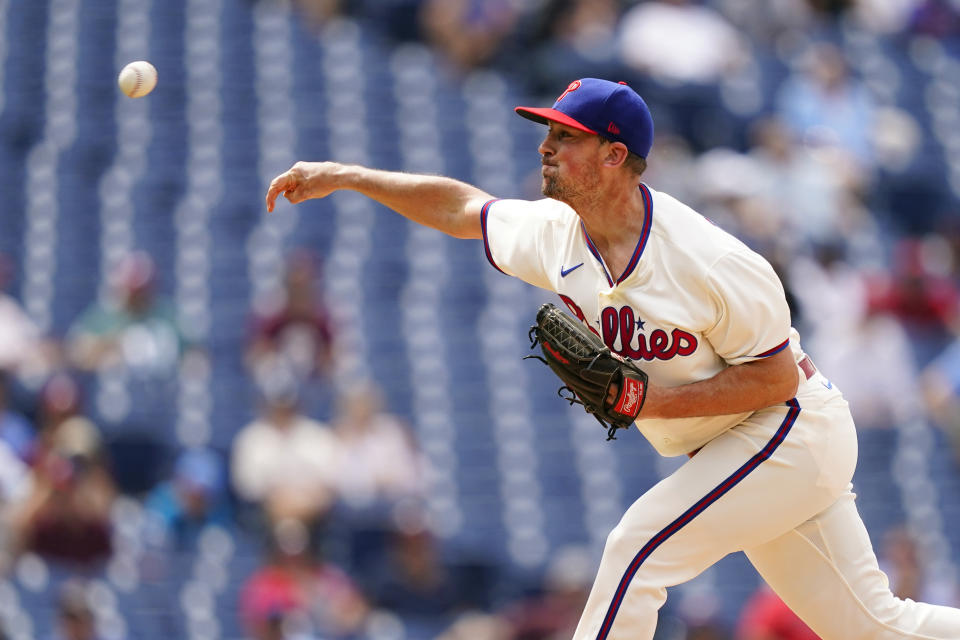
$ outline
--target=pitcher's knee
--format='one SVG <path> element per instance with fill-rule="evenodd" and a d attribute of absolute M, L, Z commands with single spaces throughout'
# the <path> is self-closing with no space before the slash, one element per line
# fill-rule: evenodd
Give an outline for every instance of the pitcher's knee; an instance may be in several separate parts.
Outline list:
<path fill-rule="evenodd" d="M 658 536 L 658 532 L 663 528 L 659 525 L 625 520 L 620 522 L 611 530 L 606 539 L 605 548 L 605 553 L 611 550 L 632 556 L 644 549 L 659 548 L 663 542 L 668 541 L 669 537 Z"/>
<path fill-rule="evenodd" d="M 628 535 L 628 528 L 620 524 L 611 530 L 606 539 L 604 553 L 615 553 L 624 551 Z"/>
<path fill-rule="evenodd" d="M 673 563 L 664 549 L 650 545 L 650 536 L 638 536 L 636 531 L 618 524 L 607 536 L 602 566 L 607 572 L 604 577 L 619 584 L 621 590 L 628 590 L 637 597 L 651 597 L 656 606 L 661 605 Z"/>

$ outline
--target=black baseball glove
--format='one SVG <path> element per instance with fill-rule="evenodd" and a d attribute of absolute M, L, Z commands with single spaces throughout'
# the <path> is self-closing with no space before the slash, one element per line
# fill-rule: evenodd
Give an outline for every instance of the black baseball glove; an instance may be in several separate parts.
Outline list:
<path fill-rule="evenodd" d="M 535 323 L 530 329 L 531 349 L 540 344 L 543 356 L 526 356 L 544 361 L 564 383 L 557 393 L 572 404 L 580 404 L 607 429 L 608 440 L 615 439 L 616 429 L 629 427 L 639 414 L 645 400 L 648 376 L 633 363 L 616 355 L 587 327 L 550 303 L 540 306 Z M 616 397 L 608 402 L 612 385 L 617 385 Z"/>

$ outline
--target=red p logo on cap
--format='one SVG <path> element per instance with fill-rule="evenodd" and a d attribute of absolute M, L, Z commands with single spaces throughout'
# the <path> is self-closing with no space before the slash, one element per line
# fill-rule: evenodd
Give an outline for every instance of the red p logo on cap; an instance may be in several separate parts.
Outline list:
<path fill-rule="evenodd" d="M 556 102 L 561 101 L 567 94 L 580 88 L 581 84 L 581 80 L 575 80 L 569 84 L 565 91 L 557 98 Z"/>

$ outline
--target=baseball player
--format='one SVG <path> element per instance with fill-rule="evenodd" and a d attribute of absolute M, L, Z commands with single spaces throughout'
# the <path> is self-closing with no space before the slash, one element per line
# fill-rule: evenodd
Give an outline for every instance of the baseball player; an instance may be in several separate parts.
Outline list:
<path fill-rule="evenodd" d="M 343 189 L 358 191 L 417 222 L 457 237 L 482 239 L 488 260 L 498 270 L 557 293 L 570 312 L 595 332 L 612 351 L 634 362 L 649 376 L 634 424 L 663 456 L 689 455 L 688 461 L 632 504 L 607 539 L 599 570 L 575 635 L 576 640 L 652 639 L 668 587 L 688 581 L 731 552 L 742 551 L 782 599 L 824 640 L 960 639 L 960 610 L 901 600 L 891 594 L 855 505 L 851 484 L 857 456 L 856 430 L 842 395 L 804 354 L 790 318 L 781 283 L 765 259 L 682 203 L 640 181 L 653 140 L 653 121 L 644 100 L 625 84 L 586 78 L 572 82 L 550 108 L 516 107 L 521 116 L 548 126 L 541 146 L 543 200 L 499 200 L 472 186 L 448 178 L 387 172 L 332 163 L 299 163 L 273 180 L 265 197 L 270 211 L 281 193 L 293 204 Z"/>

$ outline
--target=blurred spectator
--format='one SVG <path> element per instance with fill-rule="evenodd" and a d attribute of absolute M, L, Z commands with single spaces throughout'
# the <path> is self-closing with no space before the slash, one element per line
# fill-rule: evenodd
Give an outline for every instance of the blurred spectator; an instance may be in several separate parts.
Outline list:
<path fill-rule="evenodd" d="M 619 52 L 616 47 L 616 31 L 620 12 L 618 0 L 548 0 L 540 5 L 527 32 L 533 34 L 526 44 L 534 53 L 533 68 L 530 72 L 534 92 L 554 91 L 556 87 L 566 86 L 573 77 L 605 77 L 617 64 Z"/>
<path fill-rule="evenodd" d="M 925 0 L 858 0 L 850 9 L 848 15 L 854 19 L 854 24 L 861 26 L 878 35 L 887 36 L 901 32 L 910 21 L 910 17 L 920 3 Z"/>
<path fill-rule="evenodd" d="M 37 415 L 39 431 L 35 446 L 33 459 L 40 462 L 44 456 L 54 454 L 58 451 L 75 447 L 86 448 L 100 455 L 100 436 L 96 425 L 88 418 L 82 414 L 82 405 L 81 390 L 76 380 L 69 373 L 59 372 L 48 379 L 38 395 Z M 84 443 L 83 447 L 72 443 Z"/>
<path fill-rule="evenodd" d="M 515 8 L 516 3 L 509 0 L 424 0 L 421 6 L 420 21 L 425 40 L 436 48 L 459 70 L 466 71 L 483 66 L 504 53 L 507 37 L 512 33 L 517 22 L 518 14 Z"/>
<path fill-rule="evenodd" d="M 856 4 L 856 0 L 806 0 L 806 3 L 811 7 L 813 11 L 826 17 L 837 18 L 841 16 Z"/>
<path fill-rule="evenodd" d="M 21 503 L 32 493 L 32 481 L 29 468 L 12 450 L 6 443 L 0 441 L 0 574 L 4 574 L 10 566 L 13 556 L 16 552 L 16 540 L 13 535 L 16 517 Z M 0 640 L 4 638 L 0 625 Z"/>
<path fill-rule="evenodd" d="M 879 168 L 887 172 L 884 179 L 907 183 L 905 188 L 910 189 L 910 183 L 922 180 L 919 176 L 911 177 L 910 167 L 915 161 L 923 145 L 923 130 L 915 117 L 908 111 L 893 106 L 886 106 L 875 109 L 873 135 L 871 142 L 875 162 Z M 933 218 L 939 211 L 933 210 L 922 216 L 917 216 L 917 222 L 924 222 L 924 218 Z M 931 192 L 935 189 L 927 187 Z"/>
<path fill-rule="evenodd" d="M 797 296 L 806 322 L 804 347 L 821 370 L 829 372 L 831 382 L 839 387 L 849 403 L 858 428 L 889 427 L 917 417 L 920 406 L 919 390 L 915 383 L 916 366 L 909 337 L 897 317 L 871 302 L 868 278 L 845 261 L 845 248 L 840 242 L 816 246 L 812 257 L 798 256 L 791 266 L 789 284 Z M 886 373 L 891 367 L 902 373 L 894 381 Z"/>
<path fill-rule="evenodd" d="M 379 32 L 383 33 L 394 43 L 417 41 L 421 40 L 420 10 L 423 0 L 350 0 L 346 3 L 349 13 L 362 19 L 366 23 L 373 25 Z"/>
<path fill-rule="evenodd" d="M 945 432 L 953 448 L 957 461 L 960 462 L 960 338 L 956 338 L 923 369 L 920 379 L 926 409 L 934 424 Z"/>
<path fill-rule="evenodd" d="M 58 465 L 57 460 L 77 455 L 83 458 L 89 457 L 91 463 L 106 470 L 106 463 L 101 434 L 96 424 L 82 412 L 81 390 L 75 378 L 64 372 L 59 372 L 49 379 L 39 393 L 37 413 L 39 431 L 36 439 L 32 458 L 35 469 L 42 469 L 49 464 Z"/>
<path fill-rule="evenodd" d="M 892 593 L 900 599 L 908 599 L 955 607 L 960 600 L 957 584 L 948 582 L 938 583 L 929 579 L 921 561 L 920 552 L 915 538 L 905 527 L 893 527 L 884 536 L 879 561 L 881 570 L 887 575 Z"/>
<path fill-rule="evenodd" d="M 730 636 L 725 627 L 718 622 L 709 622 L 691 624 L 687 630 L 686 640 L 728 640 Z"/>
<path fill-rule="evenodd" d="M 955 2 L 948 0 L 917 0 L 915 8 L 909 20 L 908 29 L 912 33 L 940 38 L 956 37 L 960 32 L 960 9 Z"/>
<path fill-rule="evenodd" d="M 737 32 L 722 16 L 711 8 L 689 0 L 655 0 L 636 4 L 625 13 L 620 23 L 620 56 L 628 66 L 668 85 L 713 83 L 723 75 L 742 65 L 747 59 L 746 46 Z"/>
<path fill-rule="evenodd" d="M 921 382 L 925 406 L 930 417 L 935 425 L 944 430 L 950 440 L 956 459 L 960 462 L 960 340 L 956 340 L 922 370 Z"/>
<path fill-rule="evenodd" d="M 782 120 L 774 116 L 757 122 L 751 129 L 752 146 L 749 156 L 753 162 L 753 171 L 748 181 L 754 183 L 755 194 L 764 201 L 762 207 L 777 235 L 791 237 L 795 248 L 801 247 L 804 241 L 826 242 L 840 235 L 851 237 L 864 226 L 869 226 L 869 218 L 858 204 L 857 196 L 862 188 L 861 175 L 850 162 L 845 162 L 845 156 L 837 154 L 811 153 L 809 149 L 796 143 Z M 732 176 L 736 180 L 743 180 L 743 176 Z M 792 233 L 784 234 L 784 228 Z"/>
<path fill-rule="evenodd" d="M 778 38 L 791 31 L 812 29 L 813 13 L 812 9 L 808 4 L 794 0 L 718 0 L 716 6 L 738 31 L 748 36 L 751 41 L 766 46 L 774 44 Z"/>
<path fill-rule="evenodd" d="M 924 366 L 945 348 L 960 329 L 960 292 L 951 277 L 952 262 L 956 259 L 948 242 L 937 235 L 923 238 L 902 238 L 894 249 L 893 263 L 890 274 L 882 274 L 870 280 L 870 302 L 873 307 L 893 314 L 902 322 L 913 343 L 919 364 Z"/>
<path fill-rule="evenodd" d="M 231 459 L 231 475 L 234 488 L 241 499 L 259 506 L 268 519 L 274 522 L 291 517 L 313 523 L 322 519 L 336 500 L 338 458 L 340 451 L 339 443 L 329 426 L 305 416 L 298 411 L 299 385 L 294 375 L 286 369 L 278 369 L 274 374 L 264 379 L 261 386 L 262 404 L 260 416 L 240 430 L 234 440 Z"/>
<path fill-rule="evenodd" d="M 396 416 L 384 410 L 382 391 L 373 381 L 365 381 L 343 391 L 338 400 L 338 409 L 333 428 L 339 444 L 335 473 L 338 501 L 336 519 L 338 528 L 345 531 L 352 570 L 363 572 L 370 566 L 382 562 L 389 533 L 395 528 L 397 520 L 405 517 L 419 506 L 418 501 L 423 498 L 424 461 L 407 426 Z"/>
<path fill-rule="evenodd" d="M 89 595 L 83 582 L 71 580 L 64 583 L 61 587 L 57 604 L 57 627 L 51 640 L 96 640 L 101 637 L 97 632 L 94 611 L 91 604 Z"/>
<path fill-rule="evenodd" d="M 305 380 L 313 376 L 329 375 L 332 364 L 332 326 L 318 287 L 319 270 L 315 258 L 309 253 L 302 250 L 293 253 L 287 264 L 283 291 L 276 297 L 259 299 L 253 315 L 252 335 L 246 354 L 246 364 L 256 378 L 278 366 L 291 367 L 299 379 Z"/>
<path fill-rule="evenodd" d="M 232 524 L 233 515 L 226 486 L 226 473 L 222 459 L 214 450 L 203 448 L 194 448 L 183 451 L 176 460 L 171 478 L 156 487 L 146 499 L 145 507 L 148 512 L 157 518 L 167 541 L 173 548 L 184 550 L 193 549 L 200 534 L 207 526 L 214 525 L 227 527 Z"/>
<path fill-rule="evenodd" d="M 436 640 L 512 640 L 509 623 L 500 616 L 479 611 L 468 611 L 458 617 L 442 634 L 438 636 Z"/>
<path fill-rule="evenodd" d="M 331 18 L 340 14 L 342 9 L 342 0 L 295 0 L 295 4 L 299 12 L 305 19 L 310 26 L 316 28 L 321 26 Z"/>
<path fill-rule="evenodd" d="M 398 417 L 384 410 L 382 390 L 372 381 L 360 382 L 343 392 L 339 400 L 338 413 L 334 422 L 335 433 L 339 441 L 338 468 L 336 474 L 340 499 L 349 507 L 357 509 L 379 506 L 388 507 L 406 497 L 421 497 L 423 492 L 423 459 L 420 455 L 408 427 Z"/>
<path fill-rule="evenodd" d="M 11 376 L 7 371 L 0 369 L 0 440 L 10 447 L 13 453 L 23 461 L 28 461 L 32 459 L 35 435 L 35 430 L 26 417 L 9 407 Z"/>
<path fill-rule="evenodd" d="M 59 358 L 57 346 L 43 337 L 43 332 L 29 316 L 18 301 L 6 292 L 0 291 L 0 370 L 31 378 L 44 377 L 49 369 Z M 5 289 L 9 282 L 13 268 L 7 256 L 0 255 L 0 289 Z"/>
<path fill-rule="evenodd" d="M 240 614 L 253 640 L 275 640 L 302 637 L 343 638 L 354 637 L 365 624 L 369 608 L 359 590 L 347 575 L 335 566 L 316 555 L 309 542 L 309 533 L 304 523 L 294 519 L 285 519 L 277 522 L 273 529 L 270 557 L 266 564 L 255 572 L 242 587 L 240 598 Z"/>
<path fill-rule="evenodd" d="M 397 528 L 391 535 L 386 561 L 380 565 L 378 573 L 372 580 L 371 599 L 375 606 L 395 613 L 406 619 L 435 624 L 453 614 L 463 604 L 460 590 L 455 578 L 440 557 L 437 540 L 424 528 L 405 529 Z"/>
<path fill-rule="evenodd" d="M 110 275 L 110 290 L 105 298 L 92 303 L 69 328 L 65 341 L 66 352 L 71 363 L 81 371 L 95 373 L 95 414 L 109 434 L 111 450 L 115 452 L 115 477 L 125 491 L 147 491 L 157 480 L 155 450 L 160 446 L 158 434 L 164 432 L 175 419 L 181 367 L 206 360 L 206 355 L 190 345 L 185 329 L 195 330 L 194 324 L 181 324 L 178 312 L 171 300 L 157 293 L 157 272 L 152 258 L 144 252 L 136 251 L 122 257 Z"/>
<path fill-rule="evenodd" d="M 42 392 L 39 412 L 41 428 L 33 468 L 31 493 L 18 508 L 14 517 L 14 534 L 18 549 L 32 551 L 52 559 L 81 564 L 89 564 L 105 560 L 112 551 L 110 511 L 117 491 L 106 464 L 98 430 L 90 420 L 79 414 L 79 390 L 74 381 L 63 373 L 50 379 Z"/>
<path fill-rule="evenodd" d="M 177 314 L 171 302 L 156 295 L 157 273 L 152 257 L 139 250 L 124 257 L 111 277 L 112 296 L 109 301 L 93 303 L 69 329 L 66 340 L 68 356 L 74 365 L 85 371 L 97 371 L 120 366 L 141 378 L 154 380 L 174 377 L 186 341 L 177 320 Z"/>
<path fill-rule="evenodd" d="M 723 228 L 742 237 L 745 243 L 766 255 L 770 249 L 771 240 L 778 238 L 783 222 L 781 209 L 775 207 L 767 208 L 765 202 L 759 199 L 760 167 L 751 157 L 728 148 L 715 148 L 698 156 L 693 167 L 700 200 L 699 204 L 704 216 Z"/>
<path fill-rule="evenodd" d="M 737 640 L 821 640 L 767 585 L 762 585 L 751 597 L 746 604 L 740 619 L 737 631 Z"/>
<path fill-rule="evenodd" d="M 849 154 L 865 169 L 871 168 L 874 162 L 871 141 L 874 125 L 875 103 L 865 86 L 851 74 L 842 51 L 832 43 L 818 42 L 807 49 L 800 59 L 799 72 L 789 77 L 780 88 L 776 97 L 778 112 L 796 139 L 811 147 L 838 148 Z"/>
<path fill-rule="evenodd" d="M 558 552 L 548 567 L 543 583 L 543 593 L 522 601 L 502 614 L 511 626 L 511 639 L 516 640 L 554 640 L 573 636 L 591 588 L 595 572 L 595 561 L 580 547 L 569 547 Z"/>

